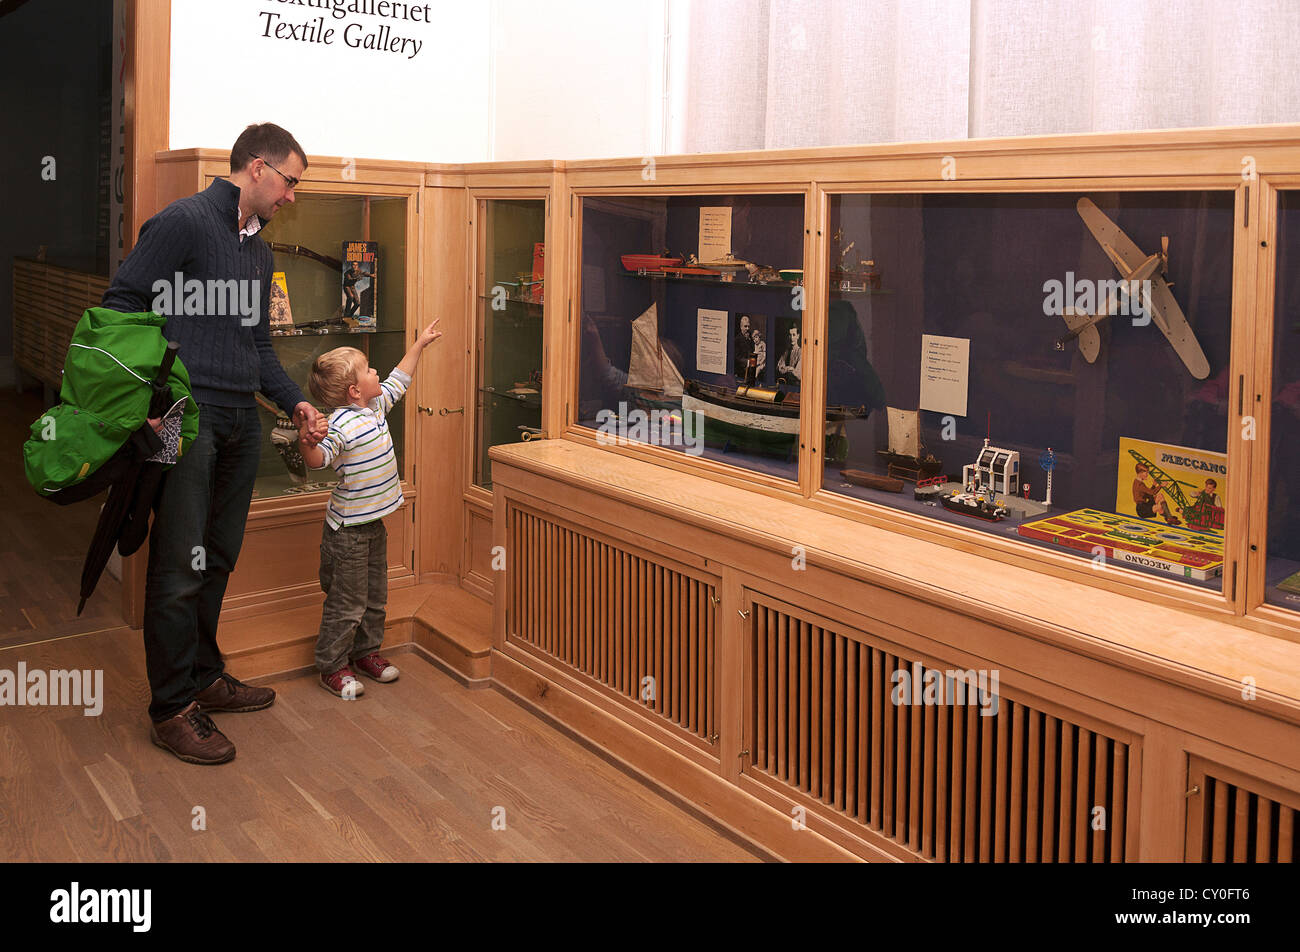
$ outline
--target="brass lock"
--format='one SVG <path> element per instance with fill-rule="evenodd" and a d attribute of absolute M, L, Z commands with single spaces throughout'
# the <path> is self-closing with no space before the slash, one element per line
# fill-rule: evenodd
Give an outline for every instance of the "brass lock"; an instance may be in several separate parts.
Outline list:
<path fill-rule="evenodd" d="M 455 413 L 464 413 L 464 406 L 452 409 L 445 407 L 441 408 L 438 412 L 440 416 L 446 416 Z M 426 411 L 431 414 L 433 412 L 431 408 L 420 407 L 421 411 Z"/>

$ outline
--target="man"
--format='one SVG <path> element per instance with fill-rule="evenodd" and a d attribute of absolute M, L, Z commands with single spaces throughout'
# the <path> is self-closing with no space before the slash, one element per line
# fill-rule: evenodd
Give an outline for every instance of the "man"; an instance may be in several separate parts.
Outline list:
<path fill-rule="evenodd" d="M 1162 516 L 1169 525 L 1180 525 L 1182 521 L 1173 515 L 1164 496 L 1164 488 L 1153 478 L 1149 486 L 1146 481 L 1151 478 L 1149 469 L 1146 464 L 1140 462 L 1135 465 L 1135 478 L 1132 485 L 1132 495 L 1137 515 L 1144 519 L 1155 519 L 1157 505 Z"/>
<path fill-rule="evenodd" d="M 262 447 L 255 392 L 265 392 L 298 424 L 306 422 L 318 439 L 329 425 L 284 372 L 271 345 L 268 317 L 273 268 L 271 251 L 257 232 L 283 204 L 294 202 L 294 189 L 307 166 L 305 153 L 291 134 L 271 123 L 248 126 L 232 146 L 229 178 L 218 178 L 204 191 L 175 201 L 142 225 L 136 245 L 120 267 L 101 303 L 125 314 L 153 310 L 168 317 L 163 336 L 178 342 L 200 412 L 199 432 L 191 448 L 166 475 L 155 506 L 146 589 L 144 631 L 153 742 L 188 763 L 219 764 L 234 758 L 235 746 L 217 729 L 208 712 L 258 711 L 274 703 L 274 690 L 247 686 L 225 673 L 216 635 L 222 599 L 240 549 Z M 183 301 L 182 313 L 172 313 L 176 301 Z"/>
<path fill-rule="evenodd" d="M 738 328 L 733 341 L 733 365 L 734 375 L 737 379 L 748 383 L 748 372 L 749 360 L 754 354 L 754 343 L 752 337 L 751 320 L 748 314 L 741 314 L 738 318 Z"/>

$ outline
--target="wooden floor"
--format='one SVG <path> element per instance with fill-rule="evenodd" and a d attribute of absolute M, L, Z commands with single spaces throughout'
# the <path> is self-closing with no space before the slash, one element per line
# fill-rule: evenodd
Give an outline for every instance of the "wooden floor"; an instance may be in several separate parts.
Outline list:
<path fill-rule="evenodd" d="M 22 394 L 6 390 L 0 405 L 0 500 L 0 570 L 0 647 L 123 625 L 120 584 L 106 571 L 79 619 L 76 614 L 82 566 L 105 495 L 68 506 L 59 506 L 35 494 L 23 473 L 23 443 L 30 437 L 30 426 L 45 411 L 38 386 Z"/>
<path fill-rule="evenodd" d="M 0 861 L 755 861 L 760 857 L 611 765 L 494 690 L 468 690 L 412 651 L 393 655 L 403 674 L 389 686 L 366 682 L 366 695 L 349 703 L 326 693 L 309 676 L 271 682 L 278 699 L 267 711 L 214 717 L 239 750 L 233 762 L 213 767 L 186 765 L 150 744 L 145 710 L 148 698 L 139 633 L 122 629 L 0 651 L 0 670 L 102 667 L 105 675 L 103 713 L 95 718 L 70 707 L 6 707 L 0 710 Z M 206 813 L 206 830 L 192 829 L 197 806 Z"/>

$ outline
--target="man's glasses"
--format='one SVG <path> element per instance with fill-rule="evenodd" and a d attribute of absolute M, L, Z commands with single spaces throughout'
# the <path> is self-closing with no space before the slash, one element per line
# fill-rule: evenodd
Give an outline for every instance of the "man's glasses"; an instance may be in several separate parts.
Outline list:
<path fill-rule="evenodd" d="M 253 154 L 252 157 L 256 159 L 261 159 L 267 167 L 269 167 L 283 178 L 290 189 L 294 189 L 299 185 L 301 180 L 295 177 L 291 177 L 286 175 L 259 155 Z"/>

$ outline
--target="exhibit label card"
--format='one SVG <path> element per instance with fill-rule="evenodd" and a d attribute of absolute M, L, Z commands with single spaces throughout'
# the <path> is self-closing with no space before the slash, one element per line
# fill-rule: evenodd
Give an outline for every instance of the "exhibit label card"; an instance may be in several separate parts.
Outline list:
<path fill-rule="evenodd" d="M 727 333 L 728 311 L 699 308 L 697 314 L 696 370 L 701 372 L 724 374 L 728 373 L 727 360 Z"/>
<path fill-rule="evenodd" d="M 967 416 L 970 339 L 928 335 L 922 335 L 922 344 L 919 409 L 960 416 Z"/>
<path fill-rule="evenodd" d="M 700 208 L 699 229 L 699 242 L 698 259 L 702 262 L 718 261 L 726 257 L 732 250 L 731 240 L 732 224 L 732 208 L 727 206 L 705 207 Z"/>

